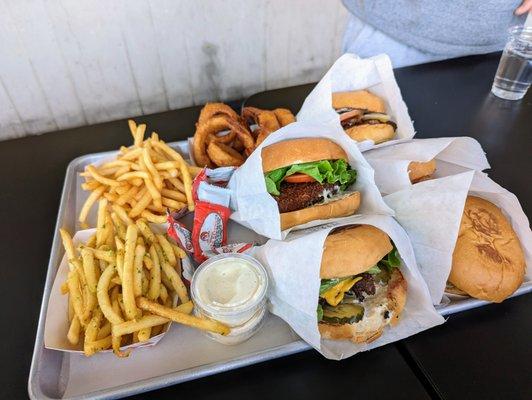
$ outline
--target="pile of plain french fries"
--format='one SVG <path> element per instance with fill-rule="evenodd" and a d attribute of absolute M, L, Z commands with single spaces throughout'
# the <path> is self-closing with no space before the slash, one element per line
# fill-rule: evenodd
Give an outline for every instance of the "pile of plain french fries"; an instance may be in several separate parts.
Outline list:
<path fill-rule="evenodd" d="M 74 346 L 82 340 L 85 355 L 90 356 L 99 351 L 110 349 L 119 357 L 128 357 L 129 351 L 121 351 L 122 346 L 138 342 L 144 342 L 164 331 L 166 324 L 171 321 L 221 334 L 229 334 L 229 328 L 218 322 L 189 315 L 193 308 L 185 286 L 180 277 L 182 260 L 186 253 L 164 235 L 155 233 L 145 219 L 138 219 L 134 222 L 124 216 L 113 217 L 109 202 L 105 197 L 99 200 L 96 231 L 85 244 L 74 245 L 71 235 L 62 228 L 60 232 L 69 267 L 68 279 L 61 287 L 62 292 L 69 295 L 69 327 L 67 338 Z M 179 300 L 180 306 L 173 307 L 175 295 Z"/>
<path fill-rule="evenodd" d="M 91 192 L 80 212 L 79 221 L 83 229 L 87 228 L 87 217 L 93 205 L 102 197 L 108 200 L 113 210 L 111 216 L 114 220 L 119 218 L 127 221 L 129 225 L 139 218 L 143 218 L 150 222 L 157 223 L 166 223 L 166 209 L 177 210 L 188 207 L 189 211 L 193 211 L 194 205 L 192 194 L 192 178 L 202 169 L 186 163 L 182 156 L 160 139 L 157 133 L 153 132 L 150 138 L 144 139 L 146 124 L 136 124 L 133 120 L 129 120 L 129 127 L 134 140 L 133 146 L 127 147 L 122 146 L 116 159 L 105 163 L 99 166 L 89 165 L 81 175 L 86 179 L 81 188 Z"/>

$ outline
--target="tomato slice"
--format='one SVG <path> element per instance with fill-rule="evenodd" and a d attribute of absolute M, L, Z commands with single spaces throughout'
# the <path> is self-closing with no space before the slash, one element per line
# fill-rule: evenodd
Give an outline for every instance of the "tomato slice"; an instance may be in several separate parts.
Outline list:
<path fill-rule="evenodd" d="M 302 183 L 313 182 L 316 180 L 315 179 L 308 175 L 301 173 L 295 173 L 297 174 L 290 175 L 284 178 L 285 181 L 289 183 Z"/>

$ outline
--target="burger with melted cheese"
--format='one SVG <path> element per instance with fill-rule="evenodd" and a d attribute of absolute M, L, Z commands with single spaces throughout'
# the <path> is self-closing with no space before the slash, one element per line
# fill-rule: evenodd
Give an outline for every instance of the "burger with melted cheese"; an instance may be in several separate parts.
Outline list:
<path fill-rule="evenodd" d="M 353 91 L 336 92 L 332 94 L 332 106 L 340 116 L 340 121 L 344 129 L 349 136 L 356 141 L 373 140 L 375 144 L 390 140 L 394 137 L 397 126 L 386 112 L 384 101 L 378 96 L 365 90 Z"/>
<path fill-rule="evenodd" d="M 343 149 L 333 141 L 323 138 L 302 138 L 278 142 L 262 149 L 262 165 L 267 190 L 277 203 L 280 214 L 282 230 L 315 220 L 347 216 L 354 214 L 360 205 L 360 192 L 348 190 L 356 180 L 357 172 L 350 166 L 347 155 Z"/>
<path fill-rule="evenodd" d="M 510 223 L 497 206 L 487 200 L 473 196 L 467 196 L 458 236 L 453 255 L 451 272 L 447 284 L 446 291 L 450 293 L 469 296 L 484 300 L 495 302 L 501 302 L 515 292 L 523 282 L 526 266 L 524 254 L 518 237 Z"/>
<path fill-rule="evenodd" d="M 398 268 L 400 261 L 398 253 L 387 234 L 375 227 L 368 225 L 358 225 L 333 231 L 325 240 L 320 272 L 321 281 L 317 314 L 319 330 L 323 339 L 348 340 L 357 343 L 370 342 L 380 337 L 386 325 L 394 326 L 398 322 L 406 301 L 407 283 Z"/>

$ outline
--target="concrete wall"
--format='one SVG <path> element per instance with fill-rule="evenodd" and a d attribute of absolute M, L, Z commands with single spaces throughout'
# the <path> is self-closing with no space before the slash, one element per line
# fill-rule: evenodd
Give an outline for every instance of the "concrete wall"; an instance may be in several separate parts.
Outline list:
<path fill-rule="evenodd" d="M 21 136 L 189 106 L 207 101 L 237 99 L 258 91 L 316 81 L 340 54 L 341 38 L 347 18 L 347 12 L 338 0 L 199 0 L 193 1 L 151 0 L 0 0 L 0 139 Z"/>

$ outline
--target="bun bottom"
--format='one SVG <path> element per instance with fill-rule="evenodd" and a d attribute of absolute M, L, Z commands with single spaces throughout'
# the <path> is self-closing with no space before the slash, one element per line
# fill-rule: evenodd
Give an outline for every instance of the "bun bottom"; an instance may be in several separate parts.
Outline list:
<path fill-rule="evenodd" d="M 356 191 L 348 194 L 338 200 L 334 200 L 324 204 L 320 204 L 312 206 L 299 210 L 280 214 L 281 222 L 281 230 L 285 230 L 314 220 L 320 220 L 348 216 L 354 214 L 359 207 L 361 199 L 360 192 Z"/>
<path fill-rule="evenodd" d="M 346 132 L 350 137 L 358 142 L 366 140 L 373 140 L 375 144 L 378 144 L 387 141 L 391 139 L 395 136 L 395 130 L 391 125 L 387 124 L 365 124 L 361 125 L 357 125 L 346 129 Z"/>
<path fill-rule="evenodd" d="M 369 331 L 362 329 L 360 323 L 338 325 L 334 325 L 322 323 L 318 323 L 318 328 L 321 335 L 322 339 L 341 340 L 349 340 L 355 343 L 369 343 L 377 339 L 381 336 L 386 325 L 395 326 L 398 322 L 402 311 L 406 302 L 407 290 L 407 283 L 399 270 L 395 269 L 392 274 L 388 283 L 387 293 L 388 305 L 388 311 L 393 315 L 390 319 L 382 321 L 381 325 L 377 328 Z"/>
<path fill-rule="evenodd" d="M 408 170 L 409 178 L 412 184 L 417 183 L 426 180 L 430 179 L 432 175 L 436 169 L 436 161 L 433 159 L 427 162 L 417 162 L 413 161 L 409 163 Z"/>

